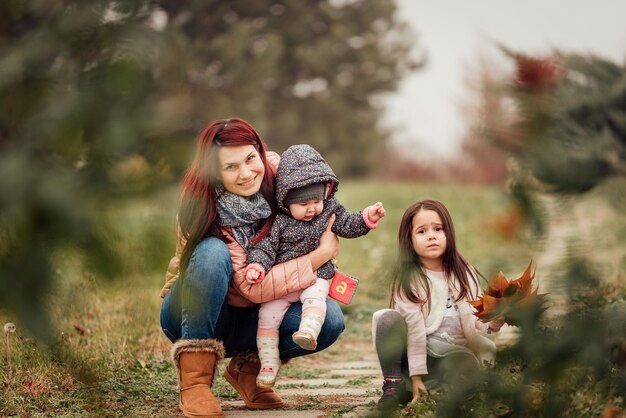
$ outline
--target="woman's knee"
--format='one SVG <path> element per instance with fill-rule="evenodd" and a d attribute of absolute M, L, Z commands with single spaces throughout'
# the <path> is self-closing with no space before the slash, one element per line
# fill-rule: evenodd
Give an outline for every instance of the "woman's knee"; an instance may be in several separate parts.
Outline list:
<path fill-rule="evenodd" d="M 220 277 L 228 283 L 232 274 L 232 263 L 229 250 L 225 243 L 217 238 L 211 237 L 203 239 L 199 242 L 193 252 L 188 264 L 186 272 L 187 273 L 199 276 L 199 278 L 211 278 L 211 280 L 218 280 Z"/>
<path fill-rule="evenodd" d="M 226 298 L 232 275 L 232 264 L 228 249 L 222 241 L 216 238 L 205 238 L 195 248 L 184 275 L 179 280 L 182 287 L 181 306 L 185 309 L 199 312 L 207 309 L 218 312 Z"/>
<path fill-rule="evenodd" d="M 329 335 L 334 335 L 338 338 L 340 334 L 344 331 L 345 327 L 345 322 L 343 313 L 340 307 L 335 301 L 331 300 L 327 300 L 327 308 L 326 317 L 323 328 Z"/>
<path fill-rule="evenodd" d="M 191 256 L 190 263 L 205 260 L 209 260 L 212 262 L 223 263 L 226 259 L 230 263 L 230 253 L 226 244 L 220 239 L 213 237 L 208 237 L 200 241 L 196 246 Z"/>

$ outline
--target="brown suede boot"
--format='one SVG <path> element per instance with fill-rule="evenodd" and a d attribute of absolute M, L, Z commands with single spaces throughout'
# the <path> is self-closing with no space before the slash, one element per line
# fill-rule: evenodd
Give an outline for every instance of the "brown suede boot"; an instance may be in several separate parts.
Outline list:
<path fill-rule="evenodd" d="M 171 350 L 171 357 L 177 372 L 180 395 L 179 407 L 186 417 L 222 418 L 224 416 L 218 400 L 213 394 L 211 389 L 217 370 L 218 363 L 224 356 L 224 348 L 222 343 L 215 339 L 181 339 L 174 344 Z"/>
<path fill-rule="evenodd" d="M 235 355 L 230 361 L 224 373 L 226 380 L 235 388 L 242 398 L 247 407 L 253 409 L 262 409 L 277 408 L 283 406 L 284 404 L 280 396 L 270 388 L 261 388 L 256 386 L 256 379 L 260 369 L 260 361 L 256 352 L 247 351 Z"/>

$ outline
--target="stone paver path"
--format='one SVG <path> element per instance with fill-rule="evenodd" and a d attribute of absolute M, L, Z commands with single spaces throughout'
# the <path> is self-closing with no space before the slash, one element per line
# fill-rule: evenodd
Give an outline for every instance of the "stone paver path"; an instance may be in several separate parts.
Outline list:
<path fill-rule="evenodd" d="M 376 354 L 370 341 L 341 339 L 326 351 L 312 355 L 294 359 L 281 369 L 276 387 L 286 404 L 283 408 L 270 410 L 248 410 L 242 400 L 220 400 L 226 418 L 277 417 L 317 418 L 334 417 L 350 418 L 365 417 L 375 410 L 375 405 L 381 394 L 382 376 Z M 504 326 L 500 333 L 492 336 L 498 346 L 510 344 L 517 338 L 515 327 Z"/>
<path fill-rule="evenodd" d="M 347 361 L 335 360 L 327 354 L 322 353 L 293 360 L 281 370 L 276 388 L 287 404 L 281 409 L 261 411 L 248 410 L 242 400 L 223 400 L 221 404 L 226 418 L 277 417 L 319 418 L 335 415 L 348 418 L 364 416 L 375 407 L 375 403 L 381 395 L 382 376 L 373 347 L 359 347 L 359 352 L 354 354 L 355 360 Z M 334 350 L 342 351 L 348 344 L 340 340 Z"/>

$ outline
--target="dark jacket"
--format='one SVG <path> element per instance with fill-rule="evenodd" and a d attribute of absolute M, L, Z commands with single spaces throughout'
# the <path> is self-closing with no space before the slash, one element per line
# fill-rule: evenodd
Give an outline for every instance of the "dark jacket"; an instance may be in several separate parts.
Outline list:
<path fill-rule="evenodd" d="M 334 213 L 336 218 L 331 231 L 343 238 L 355 238 L 366 234 L 370 230 L 361 212 L 349 213 L 334 196 L 338 188 L 338 180 L 331 168 L 317 151 L 308 145 L 295 145 L 290 147 L 282 154 L 277 173 L 276 188 L 277 203 L 280 211 L 276 217 L 270 232 L 264 239 L 249 248 L 248 263 L 260 263 L 266 272 L 274 265 L 308 254 L 319 246 L 320 238 L 327 226 L 330 215 Z M 284 200 L 289 190 L 319 182 L 327 182 L 327 192 L 323 211 L 310 221 L 299 221 L 292 218 Z M 332 278 L 336 268 L 331 259 L 317 270 L 317 276 L 326 279 Z"/>

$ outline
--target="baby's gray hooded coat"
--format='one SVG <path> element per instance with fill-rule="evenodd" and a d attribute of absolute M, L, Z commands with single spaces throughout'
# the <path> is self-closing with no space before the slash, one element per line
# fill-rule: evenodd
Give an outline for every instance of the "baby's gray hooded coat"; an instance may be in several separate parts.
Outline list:
<path fill-rule="evenodd" d="M 334 196 L 338 188 L 338 180 L 331 168 L 317 151 L 309 145 L 295 145 L 290 147 L 283 153 L 277 170 L 276 189 L 277 203 L 280 211 L 276 217 L 270 232 L 264 239 L 250 247 L 248 253 L 248 264 L 255 263 L 261 264 L 266 272 L 274 265 L 308 254 L 319 246 L 320 238 L 327 226 L 330 215 L 334 213 L 336 218 L 331 231 L 343 238 L 355 238 L 366 234 L 370 229 L 367 225 L 361 212 L 349 213 Z M 328 186 L 323 211 L 310 221 L 299 221 L 292 218 L 284 200 L 290 190 L 325 181 Z M 317 276 L 324 279 L 332 278 L 336 268 L 332 260 L 326 263 L 317 270 Z"/>

